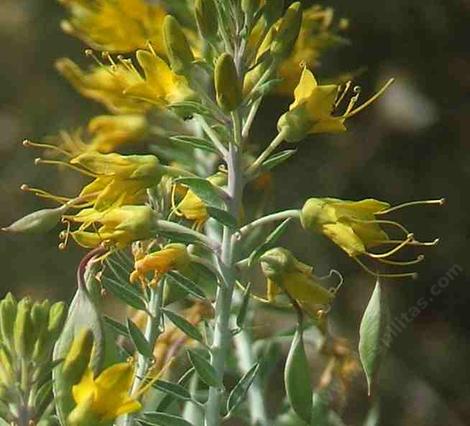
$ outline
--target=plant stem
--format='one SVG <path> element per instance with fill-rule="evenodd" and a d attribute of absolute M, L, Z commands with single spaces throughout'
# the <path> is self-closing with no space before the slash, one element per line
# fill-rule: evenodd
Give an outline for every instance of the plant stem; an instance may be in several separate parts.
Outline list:
<path fill-rule="evenodd" d="M 238 233 L 242 237 L 256 227 L 264 225 L 269 223 L 286 219 L 291 218 L 300 218 L 300 210 L 294 209 L 290 209 L 292 210 L 287 210 L 267 215 L 255 220 L 252 222 L 244 226 L 240 229 Z"/>
<path fill-rule="evenodd" d="M 271 154 L 284 140 L 284 133 L 280 132 L 276 137 L 270 144 L 260 155 L 252 164 L 249 168 L 247 172 L 247 174 L 252 174 L 256 172 L 257 170 L 261 165 Z"/>
<path fill-rule="evenodd" d="M 224 279 L 222 284 L 218 287 L 215 306 L 215 322 L 214 337 L 211 349 L 211 364 L 217 373 L 221 387 L 210 387 L 205 419 L 205 426 L 219 426 L 221 421 L 221 407 L 223 392 L 223 382 L 226 358 L 227 358 L 231 335 L 230 330 L 230 318 L 235 279 L 232 273 L 233 267 L 233 252 L 235 244 L 234 231 L 228 227 L 224 227 L 219 265 L 220 272 Z M 227 158 L 228 178 L 228 186 L 227 190 L 230 197 L 228 205 L 228 212 L 237 218 L 240 209 L 243 187 L 241 170 L 240 147 L 231 142 Z M 234 136 L 235 142 L 241 139 L 241 130 L 240 126 L 234 126 L 235 132 L 240 134 Z"/>

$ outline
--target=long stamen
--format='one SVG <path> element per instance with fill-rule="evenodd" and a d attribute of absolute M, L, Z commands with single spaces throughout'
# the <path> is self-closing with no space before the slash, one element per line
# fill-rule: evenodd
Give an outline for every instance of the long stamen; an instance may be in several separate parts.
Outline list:
<path fill-rule="evenodd" d="M 66 224 L 67 227 L 65 231 L 63 231 L 59 234 L 59 238 L 63 240 L 58 246 L 60 250 L 65 250 L 66 247 L 68 242 L 71 228 L 71 222 L 65 219 L 63 219 L 62 222 Z"/>
<path fill-rule="evenodd" d="M 113 76 L 114 76 L 114 74 L 110 68 L 101 62 L 92 49 L 86 49 L 85 51 L 85 55 L 92 58 L 100 68 L 102 68 L 108 72 Z"/>
<path fill-rule="evenodd" d="M 382 263 L 397 266 L 408 266 L 417 264 L 423 261 L 425 257 L 423 256 L 425 255 L 420 255 L 415 259 L 407 261 L 400 261 L 385 259 L 381 259 L 383 258 L 377 259 L 377 260 Z"/>
<path fill-rule="evenodd" d="M 49 149 L 55 151 L 64 155 L 69 158 L 73 155 L 71 153 L 55 145 L 50 144 L 33 142 L 29 140 L 24 140 L 21 144 L 25 147 L 32 147 L 44 149 Z"/>
<path fill-rule="evenodd" d="M 402 209 L 407 207 L 421 205 L 439 205 L 441 206 L 445 204 L 445 198 L 440 198 L 442 199 L 428 200 L 423 200 L 408 202 L 395 206 L 392 207 L 388 209 L 380 211 L 375 213 L 375 215 L 380 215 L 385 214 Z"/>
<path fill-rule="evenodd" d="M 39 197 L 53 200 L 61 204 L 65 204 L 71 201 L 71 199 L 67 197 L 54 195 L 44 190 L 37 188 L 29 187 L 28 185 L 24 184 L 22 185 L 21 185 L 20 189 L 25 192 L 30 192 Z"/>
<path fill-rule="evenodd" d="M 422 242 L 414 239 L 407 245 L 414 246 L 434 246 L 438 244 L 440 240 L 439 241 L 439 237 L 434 240 L 429 242 Z M 372 242 L 376 244 L 383 244 L 381 245 L 390 244 L 401 244 L 403 240 L 373 240 Z"/>
<path fill-rule="evenodd" d="M 374 272 L 361 261 L 356 257 L 353 257 L 354 260 L 368 273 L 378 278 L 410 278 L 415 279 L 419 276 L 416 272 L 408 273 L 378 273 Z"/>
<path fill-rule="evenodd" d="M 413 234 L 409 234 L 406 240 L 402 241 L 403 242 L 387 252 L 379 254 L 377 254 L 366 252 L 365 254 L 370 257 L 376 259 L 383 259 L 388 257 L 396 253 L 411 242 L 414 238 Z"/>
<path fill-rule="evenodd" d="M 337 108 L 341 103 L 349 90 L 352 83 L 351 81 L 348 81 L 345 85 L 344 89 L 342 91 L 339 95 L 337 100 L 335 100 L 334 107 Z"/>
<path fill-rule="evenodd" d="M 379 98 L 388 88 L 394 81 L 394 79 L 392 78 L 388 80 L 388 81 L 378 92 L 361 105 L 355 109 L 342 116 L 342 118 L 349 118 L 358 113 L 364 109 L 369 105 Z"/>
<path fill-rule="evenodd" d="M 409 230 L 407 229 L 401 224 L 397 222 L 389 220 L 378 220 L 380 219 L 372 220 L 363 220 L 355 218 L 350 218 L 350 220 L 355 222 L 362 223 L 380 224 L 393 226 L 398 228 L 406 234 L 407 236 L 411 234 Z"/>
<path fill-rule="evenodd" d="M 96 178 L 99 176 L 87 170 L 66 162 L 58 160 L 47 160 L 40 158 L 36 158 L 34 162 L 36 166 L 37 165 L 42 164 L 55 165 L 64 166 L 83 174 L 94 178 Z"/>

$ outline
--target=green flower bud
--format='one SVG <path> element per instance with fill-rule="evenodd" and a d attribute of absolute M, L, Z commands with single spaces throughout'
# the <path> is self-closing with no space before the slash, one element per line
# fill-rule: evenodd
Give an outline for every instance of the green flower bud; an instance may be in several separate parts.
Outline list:
<path fill-rule="evenodd" d="M 13 347 L 13 332 L 14 326 L 17 310 L 17 302 L 11 293 L 8 293 L 6 297 L 0 302 L 0 326 L 1 340 L 4 345 L 11 350 Z"/>
<path fill-rule="evenodd" d="M 330 222 L 335 219 L 327 215 L 328 211 L 324 209 L 325 205 L 324 200 L 316 198 L 309 198 L 305 203 L 301 210 L 300 221 L 301 219 L 301 224 L 304 229 L 316 232 L 320 231 L 323 224 Z"/>
<path fill-rule="evenodd" d="M 195 17 L 199 31 L 202 37 L 210 41 L 215 39 L 218 31 L 218 27 L 217 10 L 213 0 L 196 0 L 194 8 L 195 13 Z"/>
<path fill-rule="evenodd" d="M 12 367 L 12 362 L 11 357 L 6 348 L 0 348 L 0 366 L 1 364 L 0 373 L 0 384 L 4 385 L 8 389 L 16 380 L 15 376 L 15 372 Z"/>
<path fill-rule="evenodd" d="M 164 41 L 172 70 L 179 74 L 183 74 L 189 71 L 191 65 L 194 60 L 194 56 L 192 52 L 187 39 L 178 21 L 172 15 L 167 15 L 164 21 L 163 28 Z"/>
<path fill-rule="evenodd" d="M 66 317 L 67 308 L 65 302 L 58 302 L 53 304 L 49 312 L 48 333 L 51 339 L 56 340 L 59 336 L 62 330 Z"/>
<path fill-rule="evenodd" d="M 92 331 L 89 329 L 82 329 L 75 337 L 63 365 L 62 370 L 65 380 L 71 384 L 75 384 L 79 382 L 88 366 L 90 361 L 94 340 Z"/>
<path fill-rule="evenodd" d="M 232 56 L 228 53 L 224 53 L 219 58 L 216 64 L 214 77 L 217 102 L 221 108 L 228 112 L 235 110 L 239 106 L 242 101 L 242 88 Z"/>
<path fill-rule="evenodd" d="M 46 300 L 41 303 L 38 303 L 33 306 L 31 315 L 34 329 L 36 330 L 37 337 L 33 353 L 33 358 L 37 363 L 42 362 L 49 353 L 50 349 L 52 348 L 53 342 L 49 333 L 48 334 L 48 329 L 50 306 L 50 302 Z"/>
<path fill-rule="evenodd" d="M 294 2 L 287 10 L 282 20 L 275 38 L 271 46 L 271 52 L 278 60 L 282 60 L 290 54 L 297 40 L 300 31 L 302 20 L 302 8 L 300 2 Z"/>
<path fill-rule="evenodd" d="M 18 303 L 17 313 L 14 325 L 13 335 L 14 347 L 17 355 L 26 359 L 29 359 L 33 350 L 35 342 L 35 338 L 33 329 L 33 325 L 31 317 L 32 304 L 30 299 L 27 296 Z"/>
<path fill-rule="evenodd" d="M 3 231 L 13 233 L 36 234 L 46 233 L 54 228 L 59 222 L 65 211 L 64 206 L 54 209 L 42 209 L 27 215 L 11 224 L 10 226 L 2 228 Z"/>
<path fill-rule="evenodd" d="M 264 6 L 263 15 L 266 22 L 269 27 L 276 22 L 282 15 L 284 8 L 284 0 L 268 0 Z"/>

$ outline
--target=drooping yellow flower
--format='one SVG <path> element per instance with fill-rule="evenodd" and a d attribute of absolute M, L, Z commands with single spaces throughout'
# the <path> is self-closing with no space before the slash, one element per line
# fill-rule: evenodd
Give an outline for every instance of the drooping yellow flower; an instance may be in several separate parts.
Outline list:
<path fill-rule="evenodd" d="M 71 164 L 82 170 L 85 174 L 94 176 L 94 180 L 83 188 L 79 195 L 83 200 L 93 205 L 94 209 L 101 211 L 126 204 L 134 204 L 143 200 L 147 189 L 158 185 L 163 174 L 158 158 L 153 155 L 132 155 L 126 156 L 114 153 L 106 154 L 90 151 L 82 154 L 70 160 Z"/>
<path fill-rule="evenodd" d="M 124 93 L 127 88 L 139 83 L 143 80 L 135 70 L 131 70 L 122 63 L 117 63 L 108 65 L 92 66 L 87 71 L 83 70 L 72 61 L 66 58 L 62 58 L 56 62 L 56 68 L 82 96 L 89 98 L 102 104 L 112 112 L 130 114 L 143 113 L 151 107 L 149 104 L 133 97 L 127 96 Z"/>
<path fill-rule="evenodd" d="M 71 425 L 82 426 L 95 426 L 107 424 L 122 415 L 135 412 L 141 410 L 142 406 L 136 397 L 129 394 L 132 386 L 135 372 L 135 368 L 133 364 L 125 362 L 113 365 L 102 372 L 95 378 L 91 369 L 87 368 L 79 383 L 72 387 L 72 393 L 76 406 L 69 416 L 69 421 Z"/>
<path fill-rule="evenodd" d="M 333 133 L 344 132 L 346 129 L 344 123 L 346 119 L 356 114 L 367 106 L 384 93 L 387 88 L 394 80 L 389 80 L 384 87 L 371 98 L 359 107 L 353 108 L 358 99 L 358 93 L 351 98 L 345 112 L 340 115 L 333 115 L 336 111 L 339 105 L 346 95 L 350 85 L 346 85 L 345 89 L 342 92 L 339 85 L 319 85 L 312 73 L 309 69 L 304 68 L 299 82 L 294 92 L 295 100 L 290 106 L 289 111 L 282 116 L 278 122 L 278 130 L 283 133 L 284 139 L 289 142 L 297 142 L 305 138 L 308 134 L 323 133 Z"/>
<path fill-rule="evenodd" d="M 119 146 L 136 141 L 143 137 L 147 129 L 147 119 L 142 115 L 134 114 L 132 115 L 128 114 L 126 115 L 101 115 L 93 118 L 88 125 L 88 130 L 92 136 L 90 146 L 97 151 L 103 153 L 110 153 L 116 150 Z"/>
<path fill-rule="evenodd" d="M 135 282 L 139 280 L 144 284 L 153 285 L 157 284 L 161 277 L 168 272 L 172 270 L 181 270 L 190 264 L 190 257 L 187 248 L 184 244 L 173 243 L 167 245 L 160 250 L 146 255 L 135 262 L 135 268 L 130 277 L 130 282 Z M 154 272 L 154 277 L 148 284 L 146 276 L 149 272 Z"/>
<path fill-rule="evenodd" d="M 84 247 L 91 248 L 96 247 L 104 243 L 119 248 L 125 248 L 135 241 L 149 239 L 154 235 L 155 217 L 153 210 L 148 206 L 124 206 L 113 208 L 103 212 L 92 209 L 85 209 L 74 215 L 69 215 L 63 216 L 69 221 L 75 223 L 82 223 L 78 230 L 71 232 L 71 235 L 78 244 Z"/>
<path fill-rule="evenodd" d="M 327 49 L 344 42 L 339 33 L 347 27 L 347 20 L 341 19 L 337 25 L 333 27 L 334 16 L 334 12 L 332 8 L 324 8 L 318 5 L 313 6 L 304 10 L 303 15 L 301 29 L 297 41 L 293 50 L 289 57 L 280 64 L 279 72 L 282 82 L 277 88 L 278 93 L 285 95 L 290 95 L 294 90 L 298 82 L 302 72 L 301 64 L 311 69 L 318 65 L 321 54 Z"/>
<path fill-rule="evenodd" d="M 324 288 L 313 274 L 313 268 L 297 260 L 288 250 L 281 248 L 273 248 L 262 255 L 260 261 L 263 274 L 267 278 L 268 294 L 268 300 L 274 301 L 276 296 L 283 291 L 288 294 L 290 298 L 295 300 L 300 306 L 304 310 L 310 314 L 316 316 L 319 310 L 330 304 L 334 297 L 334 293 Z"/>
<path fill-rule="evenodd" d="M 348 254 L 364 266 L 357 258 L 364 255 L 383 263 L 400 266 L 412 265 L 423 260 L 423 255 L 407 262 L 388 259 L 406 246 L 435 245 L 438 240 L 427 243 L 422 243 L 414 239 L 414 235 L 399 223 L 381 217 L 384 215 L 395 210 L 412 205 L 425 204 L 433 204 L 442 205 L 444 200 L 432 200 L 407 203 L 392 208 L 388 203 L 372 199 L 368 199 L 360 201 L 347 201 L 331 198 L 310 198 L 303 206 L 300 217 L 302 225 L 305 229 L 323 234 L 331 240 Z M 387 232 L 382 227 L 387 226 L 398 231 L 402 235 L 397 239 L 391 239 Z M 382 245 L 392 245 L 391 249 L 383 253 L 374 253 L 369 250 Z M 415 275 L 411 273 L 403 276 Z"/>
<path fill-rule="evenodd" d="M 126 88 L 125 93 L 127 96 L 146 101 L 158 107 L 163 107 L 173 103 L 180 102 L 191 98 L 195 95 L 190 89 L 185 78 L 172 71 L 168 64 L 151 49 L 149 50 L 139 50 L 136 54 L 137 60 L 144 73 L 144 78 L 140 76 L 140 81 Z"/>
<path fill-rule="evenodd" d="M 62 26 L 65 31 L 78 37 L 88 44 L 92 48 L 114 52 L 127 53 L 147 46 L 148 41 L 152 43 L 158 51 L 163 53 L 163 44 L 162 25 L 166 12 L 160 3 L 153 3 L 142 0 L 59 0 L 68 9 L 71 15 L 69 20 L 63 22 Z"/>

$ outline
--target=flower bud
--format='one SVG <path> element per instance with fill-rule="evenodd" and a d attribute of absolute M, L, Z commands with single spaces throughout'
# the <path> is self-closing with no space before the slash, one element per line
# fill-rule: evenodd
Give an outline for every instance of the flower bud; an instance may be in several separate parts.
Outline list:
<path fill-rule="evenodd" d="M 53 209 L 42 209 L 27 215 L 24 217 L 16 221 L 7 227 L 1 229 L 6 232 L 30 234 L 40 234 L 45 233 L 53 229 L 59 222 L 65 210 L 63 205 L 61 207 Z"/>
<path fill-rule="evenodd" d="M 280 61 L 290 54 L 297 40 L 300 31 L 302 20 L 302 8 L 300 2 L 294 2 L 287 10 L 281 22 L 277 33 L 271 46 L 271 53 Z"/>
<path fill-rule="evenodd" d="M 297 108 L 287 112 L 281 116 L 277 124 L 278 131 L 283 133 L 285 141 L 291 143 L 296 143 L 304 139 L 308 134 L 311 127 L 311 120 L 306 110 L 302 108 Z"/>
<path fill-rule="evenodd" d="M 217 101 L 221 108 L 228 112 L 235 110 L 239 106 L 242 101 L 242 88 L 232 56 L 228 53 L 224 53 L 219 58 L 216 64 L 214 77 Z"/>
<path fill-rule="evenodd" d="M 17 311 L 17 302 L 11 293 L 8 293 L 6 297 L 0 302 L 0 325 L 1 341 L 7 348 L 12 349 L 13 347 L 13 332 Z"/>
<path fill-rule="evenodd" d="M 47 327 L 48 333 L 51 339 L 56 340 L 59 336 L 61 332 L 66 318 L 67 308 L 65 302 L 58 302 L 53 304 L 49 312 L 48 329 Z"/>
<path fill-rule="evenodd" d="M 82 329 L 75 337 L 64 362 L 62 369 L 63 375 L 66 381 L 71 384 L 75 384 L 79 382 L 88 367 L 89 364 L 94 341 L 93 334 L 90 329 Z"/>
<path fill-rule="evenodd" d="M 187 39 L 178 21 L 172 15 L 167 15 L 164 21 L 163 28 L 164 40 L 171 67 L 176 73 L 183 74 L 189 70 L 191 65 L 194 60 L 194 56 L 192 52 Z"/>
<path fill-rule="evenodd" d="M 32 353 L 34 347 L 35 341 L 31 316 L 32 302 L 27 296 L 18 303 L 17 312 L 14 325 L 13 334 L 14 347 L 18 356 L 29 359 Z"/>
<path fill-rule="evenodd" d="M 198 28 L 202 38 L 207 39 L 210 41 L 215 39 L 218 31 L 218 27 L 217 10 L 213 0 L 196 0 L 194 8 L 195 12 L 195 16 Z"/>

